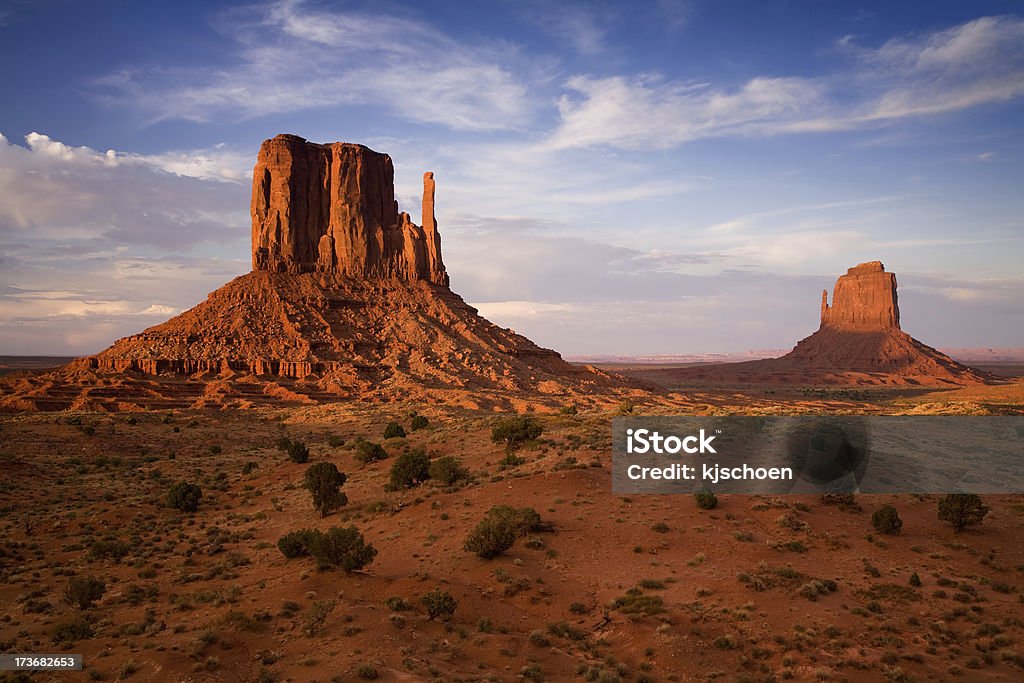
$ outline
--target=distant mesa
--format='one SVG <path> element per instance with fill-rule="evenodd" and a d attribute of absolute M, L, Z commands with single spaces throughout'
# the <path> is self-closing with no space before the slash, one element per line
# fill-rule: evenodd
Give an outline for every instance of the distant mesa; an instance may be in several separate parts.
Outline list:
<path fill-rule="evenodd" d="M 886 271 L 880 260 L 855 265 L 837 279 L 829 305 L 827 289 L 822 294 L 819 330 L 798 342 L 794 349 L 780 358 L 674 370 L 677 376 L 721 382 L 816 384 L 953 385 L 983 383 L 993 379 L 988 374 L 971 368 L 920 342 L 901 330 L 896 275 Z"/>
<path fill-rule="evenodd" d="M 166 322 L 120 340 L 99 354 L 78 360 L 44 379 L 24 379 L 21 386 L 0 385 L 0 409 L 43 409 L 241 405 L 278 400 L 309 402 L 354 398 L 371 400 L 430 399 L 478 407 L 522 405 L 523 397 L 549 396 L 552 404 L 603 387 L 624 387 L 624 380 L 591 368 L 570 365 L 557 353 L 486 320 L 449 288 L 434 211 L 436 183 L 432 172 L 423 175 L 422 225 L 416 225 L 395 200 L 392 158 L 362 145 L 346 143 L 315 144 L 295 135 L 279 135 L 263 143 L 254 169 L 252 200 L 252 270 L 211 293 L 205 301 Z"/>

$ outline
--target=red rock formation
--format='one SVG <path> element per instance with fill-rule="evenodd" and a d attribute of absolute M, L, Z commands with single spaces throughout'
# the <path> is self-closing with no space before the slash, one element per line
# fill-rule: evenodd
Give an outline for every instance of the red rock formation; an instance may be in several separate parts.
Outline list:
<path fill-rule="evenodd" d="M 424 175 L 424 211 L 427 215 L 428 175 L 431 225 L 423 228 L 412 223 L 407 213 L 400 213 L 394 197 L 393 166 L 390 157 L 361 145 L 346 143 L 315 144 L 293 135 L 279 135 L 262 144 L 254 171 L 251 208 L 252 222 L 252 269 L 286 273 L 331 272 L 355 278 L 396 278 L 406 280 L 427 280 L 446 287 L 449 281 L 440 254 L 440 240 L 433 217 L 433 174 Z"/>
<path fill-rule="evenodd" d="M 779 358 L 670 371 L 674 376 L 720 383 L 859 384 L 920 385 L 968 384 L 988 381 L 992 378 L 985 373 L 960 364 L 939 351 L 920 342 L 901 330 L 895 274 L 885 271 L 882 262 L 875 261 L 857 265 L 838 278 L 833 293 L 833 304 L 829 306 L 827 289 L 822 294 L 820 327 L 815 333 L 800 341 L 791 352 Z"/>
<path fill-rule="evenodd" d="M 895 275 L 885 271 L 882 262 L 872 261 L 849 268 L 846 274 L 839 277 L 834 288 L 832 307 L 827 304 L 827 290 L 823 291 L 821 326 L 839 330 L 856 330 L 899 329 L 899 313 L 897 299 L 897 284 Z"/>
<path fill-rule="evenodd" d="M 592 368 L 569 365 L 555 352 L 484 319 L 449 288 L 434 213 L 434 174 L 424 173 L 423 228 L 412 223 L 408 213 L 399 213 L 394 197 L 392 162 L 388 156 L 351 143 L 314 144 L 292 135 L 280 135 L 264 143 L 254 170 L 252 208 L 252 271 L 226 284 L 196 306 L 166 322 L 120 340 L 99 354 L 78 360 L 63 369 L 13 386 L 0 382 L 0 410 L 55 409 L 86 405 L 108 408 L 245 404 L 283 397 L 308 402 L 341 398 L 447 400 L 467 405 L 516 406 L 529 399 L 563 405 L 566 398 L 622 387 L 622 381 Z M 98 373 L 120 373 L 118 380 L 99 379 Z M 108 386 L 117 380 L 120 391 Z"/>

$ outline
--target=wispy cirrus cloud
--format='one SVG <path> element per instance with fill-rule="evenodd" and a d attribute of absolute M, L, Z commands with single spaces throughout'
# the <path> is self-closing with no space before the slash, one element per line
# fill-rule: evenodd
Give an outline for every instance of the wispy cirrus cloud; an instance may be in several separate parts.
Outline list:
<path fill-rule="evenodd" d="M 532 110 L 523 76 L 535 66 L 510 44 L 499 41 L 475 46 L 460 42 L 427 23 L 408 18 L 351 10 L 318 9 L 298 0 L 282 0 L 269 4 L 236 9 L 222 16 L 218 28 L 238 49 L 237 64 L 212 68 L 154 67 L 126 68 L 98 79 L 95 83 L 106 100 L 139 108 L 149 113 L 151 120 L 182 119 L 200 122 L 215 118 L 241 119 L 268 114 L 331 106 L 377 104 L 403 119 L 423 123 L 439 124 L 458 130 L 502 130 L 524 125 Z"/>
<path fill-rule="evenodd" d="M 1024 20 L 1014 16 L 984 17 L 944 30 L 893 39 L 876 48 L 860 46 L 850 35 L 839 41 L 838 50 L 850 60 L 845 69 L 815 77 L 778 77 L 758 76 L 735 88 L 665 80 L 655 75 L 598 77 L 578 74 L 566 82 L 567 93 L 558 100 L 560 123 L 549 139 L 556 148 L 607 146 L 629 149 L 667 149 L 698 139 L 727 136 L 825 132 L 877 126 L 903 119 L 945 113 L 1015 99 L 1024 95 Z"/>

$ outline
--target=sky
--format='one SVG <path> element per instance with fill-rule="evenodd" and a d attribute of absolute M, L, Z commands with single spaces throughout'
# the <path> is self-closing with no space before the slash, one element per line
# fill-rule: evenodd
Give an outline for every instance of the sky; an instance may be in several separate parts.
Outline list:
<path fill-rule="evenodd" d="M 903 328 L 931 346 L 1024 348 L 1024 14 L 1018 1 L 832 3 L 767 0 L 652 0 L 648 2 L 317 2 L 0 1 L 0 354 L 88 354 L 187 309 L 249 267 L 251 171 L 262 140 L 287 131 L 317 142 L 355 141 L 392 155 L 400 207 L 418 217 L 422 172 L 435 171 L 438 221 L 452 288 L 488 317 L 566 355 L 722 353 L 787 348 L 817 328 L 821 291 L 857 262 L 880 260 L 898 276 Z"/>

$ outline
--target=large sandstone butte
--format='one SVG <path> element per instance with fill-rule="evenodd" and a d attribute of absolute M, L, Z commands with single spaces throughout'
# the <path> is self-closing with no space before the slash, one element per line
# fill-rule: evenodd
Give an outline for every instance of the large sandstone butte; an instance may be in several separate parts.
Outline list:
<path fill-rule="evenodd" d="M 284 273 L 326 272 L 354 278 L 376 278 L 423 279 L 446 287 L 449 281 L 440 254 L 440 240 L 433 214 L 434 190 L 433 173 L 424 175 L 423 227 L 413 224 L 408 213 L 400 212 L 394 196 L 394 172 L 391 158 L 361 145 L 347 143 L 315 144 L 293 135 L 279 135 L 263 143 L 254 171 L 251 208 L 252 224 L 252 269 Z"/>
<path fill-rule="evenodd" d="M 810 384 L 830 383 L 849 384 L 921 385 L 926 386 L 982 383 L 992 379 L 986 374 L 961 364 L 935 349 L 920 342 L 901 330 L 896 275 L 885 270 L 882 262 L 872 261 L 852 267 L 836 281 L 830 306 L 826 289 L 822 295 L 820 325 L 817 331 L 799 342 L 791 352 L 779 358 L 713 366 L 689 368 L 675 372 L 681 376 L 718 382 Z"/>
<path fill-rule="evenodd" d="M 422 226 L 414 224 L 395 202 L 391 158 L 361 145 L 345 143 L 315 144 L 293 135 L 280 135 L 263 143 L 254 170 L 252 202 L 252 271 L 226 284 L 192 309 L 53 373 L 0 384 L 0 407 L 19 410 L 36 408 L 237 405 L 279 398 L 309 402 L 342 398 L 446 400 L 472 406 L 523 406 L 545 395 L 551 404 L 620 385 L 620 380 L 592 368 L 569 365 L 555 352 L 484 319 L 449 288 L 434 212 L 435 181 L 431 172 L 424 174 Z"/>

